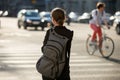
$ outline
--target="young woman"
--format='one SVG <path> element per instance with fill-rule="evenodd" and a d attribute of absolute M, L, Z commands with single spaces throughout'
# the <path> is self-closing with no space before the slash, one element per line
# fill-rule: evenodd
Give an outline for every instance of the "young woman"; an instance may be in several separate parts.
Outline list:
<path fill-rule="evenodd" d="M 109 27 L 106 20 L 106 15 L 104 10 L 105 6 L 105 4 L 101 2 L 98 2 L 96 6 L 98 8 L 92 11 L 92 19 L 90 21 L 90 26 L 94 32 L 93 33 L 91 43 L 95 44 L 93 43 L 96 41 L 97 35 L 98 33 L 99 43 L 101 43 L 100 42 L 102 38 L 102 33 L 101 29 L 103 22 L 106 26 L 106 27 L 110 28 Z M 100 45 L 100 44 L 99 44 L 99 45 Z"/>
<path fill-rule="evenodd" d="M 59 34 L 60 35 L 67 37 L 69 39 L 67 43 L 66 52 L 66 61 L 64 69 L 62 72 L 61 76 L 55 79 L 51 79 L 44 76 L 42 76 L 43 80 L 70 80 L 70 75 L 69 64 L 69 60 L 68 56 L 70 55 L 71 46 L 71 42 L 73 37 L 73 31 L 71 31 L 64 26 L 63 25 L 65 20 L 66 14 L 65 16 L 65 11 L 63 9 L 59 8 L 56 8 L 51 11 L 52 23 L 53 23 L 55 32 Z M 49 34 L 50 28 L 46 33 L 45 40 L 44 38 L 43 46 L 46 44 L 49 36 Z"/>

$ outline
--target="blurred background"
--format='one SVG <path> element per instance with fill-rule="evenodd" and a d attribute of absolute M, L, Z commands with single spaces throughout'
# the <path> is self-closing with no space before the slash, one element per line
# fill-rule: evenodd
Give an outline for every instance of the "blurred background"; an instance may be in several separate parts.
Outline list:
<path fill-rule="evenodd" d="M 89 23 L 90 16 L 90 12 L 94 9 L 96 8 L 96 3 L 99 2 L 104 2 L 106 5 L 105 9 L 107 18 L 107 22 L 108 21 L 110 25 L 114 25 L 115 26 L 120 22 L 118 17 L 120 16 L 120 9 L 119 4 L 120 6 L 120 0 L 1 0 L 0 3 L 0 16 L 15 17 L 19 18 L 20 17 L 18 13 L 21 11 L 19 10 L 35 10 L 37 9 L 39 14 L 40 14 L 41 21 L 45 23 L 41 25 L 44 26 L 46 26 L 47 22 L 51 22 L 50 19 L 50 12 L 53 8 L 58 7 L 60 7 L 66 10 L 67 18 L 66 22 L 67 22 L 69 26 L 70 22 L 88 23 Z M 19 27 L 19 22 L 18 25 Z"/>
<path fill-rule="evenodd" d="M 51 9 L 53 9 L 55 7 L 59 7 L 63 8 L 68 12 L 66 13 L 74 12 L 79 13 L 77 14 L 81 15 L 85 12 L 89 12 L 93 9 L 96 8 L 96 3 L 99 1 L 101 1 L 105 3 L 106 5 L 106 12 L 112 14 L 112 16 L 115 12 L 120 10 L 119 4 L 120 6 L 120 0 L 1 0 L 0 3 L 0 10 L 4 11 L 8 11 L 8 16 L 15 17 L 16 17 L 19 10 L 24 9 L 38 9 L 40 11 L 51 11 Z"/>
<path fill-rule="evenodd" d="M 74 31 L 73 41 L 72 43 L 70 64 L 71 68 L 70 67 L 71 73 L 70 72 L 71 78 L 71 80 L 120 80 L 120 0 L 0 0 L 0 80 L 41 80 L 42 76 L 36 71 L 36 67 L 35 66 L 37 61 L 42 55 L 41 49 L 46 32 L 51 26 L 52 25 L 51 21 L 50 12 L 53 8 L 58 7 L 65 9 L 67 13 L 66 16 L 67 17 L 66 22 L 64 25 L 69 29 Z M 111 28 L 110 30 L 106 29 L 104 30 L 108 36 L 112 38 L 114 42 L 115 46 L 114 52 L 112 56 L 109 58 L 105 58 L 101 57 L 101 55 L 98 50 L 94 55 L 90 56 L 87 52 L 86 47 L 86 42 L 88 35 L 88 34 L 92 34 L 92 30 L 89 26 L 90 14 L 92 10 L 96 8 L 96 3 L 100 1 L 106 4 L 105 10 L 106 12 L 106 18 L 109 23 Z"/>

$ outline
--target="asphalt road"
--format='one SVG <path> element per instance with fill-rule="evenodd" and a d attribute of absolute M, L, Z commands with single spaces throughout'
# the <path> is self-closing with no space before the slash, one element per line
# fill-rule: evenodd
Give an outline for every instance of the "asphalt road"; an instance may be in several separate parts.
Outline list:
<path fill-rule="evenodd" d="M 41 52 L 41 48 L 45 33 L 48 28 L 45 29 L 45 31 L 41 31 L 40 27 L 36 32 L 34 29 L 35 28 L 29 28 L 26 30 L 22 29 L 18 29 L 17 24 L 17 19 L 15 18 L 0 18 L 1 22 L 0 37 L 0 80 L 42 80 L 41 77 L 41 75 L 36 71 L 35 66 L 36 61 L 37 61 L 42 54 Z M 105 30 L 107 35 L 111 37 L 114 41 L 115 45 L 115 49 L 113 54 L 110 58 L 110 59 L 103 59 L 98 51 L 92 56 L 88 55 L 87 51 L 86 50 L 85 43 L 89 33 L 90 35 L 92 32 L 88 24 L 72 23 L 71 22 L 71 26 L 66 26 L 70 29 L 74 31 L 74 35 L 72 45 L 71 56 L 70 63 L 71 69 L 70 67 L 71 73 L 71 80 L 120 80 L 120 48 L 120 36 L 115 33 L 114 27 L 110 27 L 112 28 L 109 30 Z"/>

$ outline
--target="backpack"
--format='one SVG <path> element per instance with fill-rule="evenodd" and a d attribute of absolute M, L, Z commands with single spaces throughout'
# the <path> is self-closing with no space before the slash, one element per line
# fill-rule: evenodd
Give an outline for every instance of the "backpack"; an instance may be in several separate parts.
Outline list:
<path fill-rule="evenodd" d="M 68 41 L 68 38 L 64 36 L 62 36 L 56 33 L 54 29 L 50 29 L 49 36 L 49 38 L 46 44 L 43 48 L 43 54 L 39 60 L 38 61 L 36 65 L 36 67 L 37 71 L 43 75 L 44 76 L 49 78 L 54 79 L 60 76 L 64 68 L 65 64 L 65 59 L 66 61 L 65 57 L 66 45 Z"/>

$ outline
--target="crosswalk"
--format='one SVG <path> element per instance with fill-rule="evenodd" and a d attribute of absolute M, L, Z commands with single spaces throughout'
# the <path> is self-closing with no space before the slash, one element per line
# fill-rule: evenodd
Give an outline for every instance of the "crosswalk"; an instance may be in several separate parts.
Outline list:
<path fill-rule="evenodd" d="M 72 80 L 120 80 L 120 72 L 119 65 L 120 67 L 119 63 L 118 65 L 112 62 L 107 61 L 101 58 L 100 58 L 93 56 L 82 56 L 78 55 L 80 56 L 72 56 L 71 61 L 71 76 Z"/>
<path fill-rule="evenodd" d="M 120 80 L 120 64 L 116 64 L 116 63 L 105 60 L 105 59 L 94 56 L 88 56 L 90 55 L 82 56 L 75 53 L 71 53 L 70 66 L 70 70 L 71 80 Z M 41 55 L 39 51 L 34 52 L 30 51 L 26 51 L 23 53 L 0 53 L 0 80 L 42 80 L 41 77 L 41 76 L 36 70 L 35 66 L 36 62 L 39 58 Z"/>

